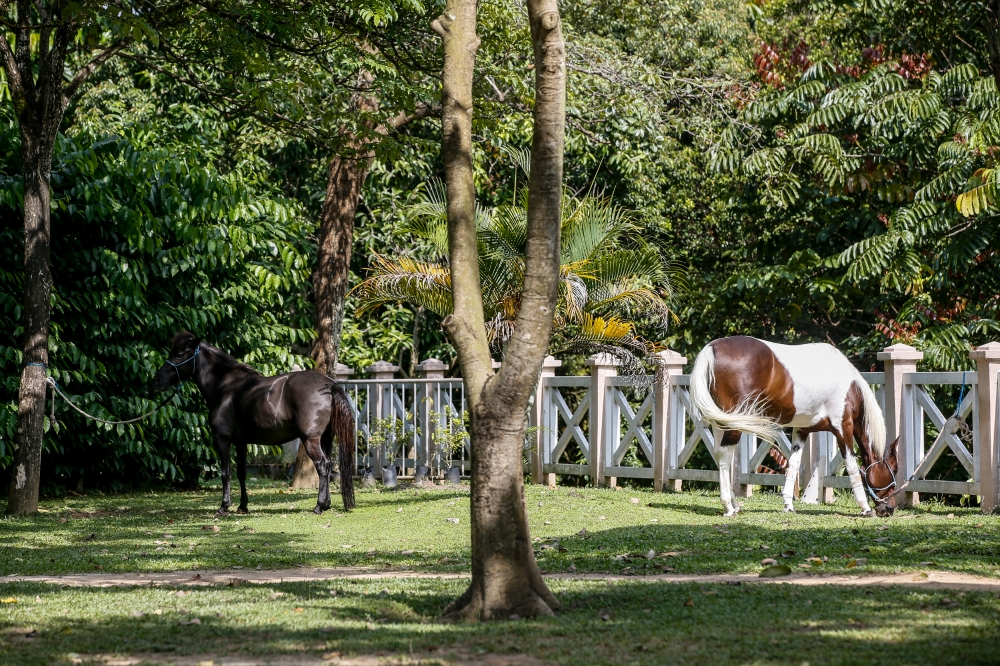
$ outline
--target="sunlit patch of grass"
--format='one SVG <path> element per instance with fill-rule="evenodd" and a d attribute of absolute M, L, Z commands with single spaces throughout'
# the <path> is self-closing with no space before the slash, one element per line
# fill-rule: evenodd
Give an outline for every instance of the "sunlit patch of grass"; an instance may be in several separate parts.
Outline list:
<path fill-rule="evenodd" d="M 469 500 L 467 488 L 359 490 L 358 509 L 348 514 L 334 510 L 320 516 L 312 514 L 315 492 L 289 490 L 279 483 L 252 481 L 250 516 L 214 517 L 221 492 L 211 485 L 196 492 L 90 496 L 45 501 L 37 516 L 0 518 L 0 575 L 99 572 L 146 572 L 219 568 L 272 569 L 299 566 L 364 566 L 382 570 L 469 571 Z M 991 576 L 1000 575 L 1000 517 L 980 515 L 976 510 L 925 504 L 887 519 L 861 519 L 851 497 L 843 496 L 833 505 L 799 505 L 797 514 L 783 514 L 780 496 L 762 492 L 744 501 L 744 512 L 734 518 L 722 518 L 716 495 L 710 492 L 654 493 L 649 490 L 527 487 L 526 501 L 539 562 L 543 570 L 651 574 L 670 569 L 679 573 L 743 573 L 760 571 L 762 558 L 773 558 L 804 572 L 864 573 L 945 569 Z"/>

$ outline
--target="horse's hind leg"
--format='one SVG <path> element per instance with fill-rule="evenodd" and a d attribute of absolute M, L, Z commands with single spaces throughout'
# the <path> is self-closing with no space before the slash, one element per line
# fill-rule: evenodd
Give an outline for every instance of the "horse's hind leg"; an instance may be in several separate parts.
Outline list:
<path fill-rule="evenodd" d="M 787 512 L 794 512 L 793 500 L 795 499 L 795 488 L 803 452 L 802 446 L 797 429 L 793 429 L 791 440 L 791 454 L 788 459 L 786 468 L 785 479 L 782 491 L 782 496 L 784 503 L 784 510 Z"/>
<path fill-rule="evenodd" d="M 325 510 L 330 508 L 331 504 L 329 487 L 330 463 L 328 458 L 323 450 L 320 437 L 316 437 L 303 440 L 307 453 L 314 463 L 316 467 L 319 479 L 319 489 L 317 503 L 313 513 L 320 514 Z"/>
<path fill-rule="evenodd" d="M 726 516 L 733 516 L 743 508 L 733 502 L 733 465 L 735 457 L 736 445 L 739 441 L 740 435 L 738 431 L 724 431 L 717 429 L 713 429 L 713 436 L 716 443 L 716 453 L 715 458 L 719 470 L 720 486 L 720 500 L 723 506 Z"/>
<path fill-rule="evenodd" d="M 241 500 L 238 509 L 238 513 L 244 514 L 248 514 L 248 496 L 246 488 L 246 468 L 247 448 L 247 444 L 237 444 L 237 475 L 241 488 Z"/>

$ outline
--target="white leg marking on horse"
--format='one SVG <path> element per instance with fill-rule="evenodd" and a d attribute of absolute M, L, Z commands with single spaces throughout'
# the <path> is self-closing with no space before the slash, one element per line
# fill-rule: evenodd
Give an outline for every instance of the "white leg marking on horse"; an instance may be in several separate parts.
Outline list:
<path fill-rule="evenodd" d="M 793 432 L 793 448 L 787 464 L 784 484 L 782 494 L 786 511 L 793 512 L 794 508 L 793 504 L 795 483 L 797 478 L 803 452 L 802 446 L 796 443 L 797 433 Z"/>
<path fill-rule="evenodd" d="M 867 514 L 872 512 L 866 496 L 862 481 L 859 467 L 853 453 L 848 452 L 845 458 L 845 463 L 854 496 L 863 514 Z"/>
<path fill-rule="evenodd" d="M 733 465 L 735 454 L 735 446 L 721 446 L 723 431 L 713 429 L 713 433 L 716 443 L 716 459 L 719 470 L 720 484 L 720 500 L 727 516 L 732 516 L 739 512 L 741 507 L 734 505 L 732 489 L 733 477 Z"/>

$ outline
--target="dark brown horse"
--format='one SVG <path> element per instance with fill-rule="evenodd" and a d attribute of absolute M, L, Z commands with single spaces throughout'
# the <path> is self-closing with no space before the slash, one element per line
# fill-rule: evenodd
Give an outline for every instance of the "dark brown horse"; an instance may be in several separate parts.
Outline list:
<path fill-rule="evenodd" d="M 320 514 L 331 506 L 329 483 L 333 439 L 338 439 L 341 493 L 345 510 L 355 508 L 353 481 L 355 463 L 352 448 L 355 422 L 347 394 L 328 377 L 316 371 L 298 371 L 269 378 L 184 330 L 173 337 L 168 359 L 155 375 L 152 384 L 155 390 L 162 391 L 187 379 L 193 379 L 208 404 L 210 424 L 222 467 L 223 497 L 219 515 L 227 514 L 231 503 L 230 482 L 230 449 L 235 445 L 237 454 L 237 475 L 242 489 L 238 513 L 247 513 L 246 458 L 248 444 L 275 445 L 299 438 L 316 467 L 320 481 L 318 498 L 314 513 Z"/>
<path fill-rule="evenodd" d="M 787 511 L 794 511 L 792 500 L 802 452 L 801 443 L 809 433 L 823 431 L 833 433 L 843 456 L 854 495 L 864 515 L 873 515 L 865 493 L 866 489 L 876 503 L 875 513 L 881 516 L 892 515 L 895 505 L 898 438 L 887 447 L 884 418 L 875 396 L 866 381 L 842 353 L 828 344 L 781 345 L 742 336 L 714 340 L 699 353 L 691 374 L 691 400 L 703 418 L 713 426 L 721 481 L 721 500 L 728 516 L 736 513 L 727 479 L 731 476 L 733 455 L 742 431 L 773 443 L 784 425 L 792 428 L 792 453 L 788 460 L 783 496 Z M 865 469 L 860 470 L 854 456 L 855 441 Z"/>

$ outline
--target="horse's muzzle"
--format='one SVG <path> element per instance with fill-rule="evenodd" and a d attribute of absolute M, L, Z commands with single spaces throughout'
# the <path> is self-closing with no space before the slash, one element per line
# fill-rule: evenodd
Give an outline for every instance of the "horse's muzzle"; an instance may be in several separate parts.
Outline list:
<path fill-rule="evenodd" d="M 892 507 L 885 504 L 878 504 L 875 508 L 875 512 L 878 517 L 888 517 L 893 515 L 895 507 Z"/>

